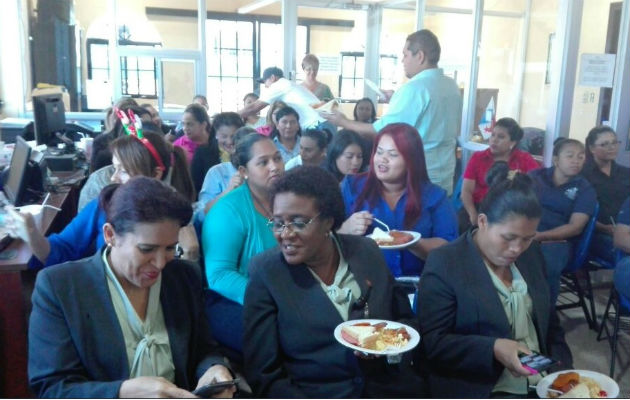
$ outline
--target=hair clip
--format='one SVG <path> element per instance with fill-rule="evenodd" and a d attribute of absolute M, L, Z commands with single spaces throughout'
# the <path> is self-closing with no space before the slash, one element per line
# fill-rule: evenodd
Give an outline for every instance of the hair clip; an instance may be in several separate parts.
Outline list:
<path fill-rule="evenodd" d="M 511 181 L 513 181 L 515 177 L 518 172 L 518 170 L 510 170 L 507 175 L 507 179 Z"/>

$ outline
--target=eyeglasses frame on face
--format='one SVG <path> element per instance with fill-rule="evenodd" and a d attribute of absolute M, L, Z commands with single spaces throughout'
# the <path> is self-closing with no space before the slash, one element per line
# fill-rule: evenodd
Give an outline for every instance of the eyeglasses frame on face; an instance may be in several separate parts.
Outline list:
<path fill-rule="evenodd" d="M 274 218 L 270 218 L 267 222 L 267 225 L 271 231 L 278 234 L 282 234 L 284 232 L 285 228 L 289 228 L 292 233 L 298 233 L 302 232 L 307 229 L 310 224 L 322 214 L 320 212 L 308 220 L 302 228 L 296 228 L 296 221 L 292 221 L 287 223 L 282 223 L 278 229 L 274 229 L 274 225 L 275 223 Z M 301 224 L 303 223 L 297 222 Z"/>
<path fill-rule="evenodd" d="M 601 144 L 595 144 L 596 147 L 603 148 L 611 148 L 618 147 L 621 143 L 621 141 L 620 140 L 616 140 L 616 141 L 600 143 Z"/>

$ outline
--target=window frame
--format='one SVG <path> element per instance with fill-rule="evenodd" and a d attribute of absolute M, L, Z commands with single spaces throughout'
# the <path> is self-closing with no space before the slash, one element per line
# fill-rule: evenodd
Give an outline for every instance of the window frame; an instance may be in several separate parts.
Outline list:
<path fill-rule="evenodd" d="M 342 102 L 348 102 L 352 103 L 360 100 L 360 98 L 355 99 L 343 97 L 342 95 L 343 83 L 344 80 L 352 80 L 355 84 L 356 88 L 356 81 L 364 81 L 365 77 L 357 77 L 356 70 L 357 58 L 365 58 L 365 52 L 340 52 L 340 70 L 338 82 L 339 82 L 339 95 Z M 395 60 L 394 67 L 396 67 L 398 63 L 398 56 L 389 54 L 379 54 L 379 87 L 383 87 L 382 60 L 385 59 L 391 59 Z M 343 73 L 344 57 L 354 57 L 354 73 L 352 77 L 345 77 Z M 361 74 L 363 76 L 363 70 Z"/>

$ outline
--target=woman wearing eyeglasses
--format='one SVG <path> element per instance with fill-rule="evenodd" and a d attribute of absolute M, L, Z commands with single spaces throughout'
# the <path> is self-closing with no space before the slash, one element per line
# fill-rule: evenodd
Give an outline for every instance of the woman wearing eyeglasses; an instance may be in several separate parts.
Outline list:
<path fill-rule="evenodd" d="M 270 195 L 271 186 L 284 172 L 284 165 L 281 154 L 271 139 L 253 132 L 237 142 L 232 161 L 245 183 L 229 192 L 214 204 L 204 219 L 202 233 L 202 248 L 204 253 L 206 276 L 210 290 L 208 297 L 206 309 L 215 338 L 220 343 L 240 352 L 242 348 L 242 306 L 249 275 L 247 268 L 251 257 L 275 245 L 275 240 L 266 223 L 271 218 Z"/>
<path fill-rule="evenodd" d="M 90 255 L 105 244 L 102 227 L 105 222 L 105 213 L 97 197 L 88 203 L 74 219 L 59 233 L 52 234 L 47 237 L 39 230 L 32 215 L 27 213 L 13 213 L 9 225 L 10 232 L 13 236 L 21 238 L 30 248 L 33 254 L 29 263 L 29 268 L 38 269 L 69 261 L 77 260 Z M 161 134 L 145 131 L 143 140 L 131 135 L 122 136 L 113 141 L 110 146 L 114 171 L 110 183 L 125 183 L 133 176 L 148 176 L 167 182 L 190 201 L 194 198 L 194 189 L 183 150 L 174 147 L 165 141 Z M 184 251 L 183 258 L 195 261 L 199 258 L 199 243 L 192 224 L 181 228 L 179 245 Z"/>
<path fill-rule="evenodd" d="M 407 357 L 397 364 L 388 364 L 385 358 L 361 358 L 335 340 L 333 333 L 336 326 L 344 321 L 366 317 L 400 321 L 412 325 L 416 324 L 408 299 L 402 290 L 394 286 L 394 281 L 376 244 L 365 237 L 335 234 L 344 219 L 344 206 L 338 183 L 333 176 L 318 167 L 303 166 L 292 169 L 275 184 L 272 193 L 272 217 L 269 224 L 278 246 L 253 258 L 250 264 L 250 282 L 246 291 L 244 309 L 244 342 L 245 372 L 256 397 L 287 398 L 422 397 L 424 393 L 422 381 L 411 372 Z"/>
<path fill-rule="evenodd" d="M 597 220 L 596 231 L 593 237 L 591 252 L 611 263 L 614 263 L 614 252 L 612 236 L 614 229 L 614 221 L 624 201 L 630 194 L 630 168 L 619 165 L 615 162 L 618 152 L 620 143 L 615 132 L 609 126 L 598 126 L 591 129 L 586 139 L 586 161 L 582 174 L 591 184 L 595 189 L 600 207 Z"/>

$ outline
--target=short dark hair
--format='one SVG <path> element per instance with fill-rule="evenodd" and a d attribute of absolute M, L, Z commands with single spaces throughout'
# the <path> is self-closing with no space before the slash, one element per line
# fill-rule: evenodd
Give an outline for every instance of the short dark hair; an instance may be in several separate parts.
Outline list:
<path fill-rule="evenodd" d="M 593 159 L 593 155 L 590 149 L 591 146 L 595 145 L 595 143 L 601 134 L 608 133 L 613 133 L 616 137 L 616 133 L 611 127 L 603 125 L 599 125 L 591 129 L 588 134 L 585 141 L 586 147 L 585 151 L 586 159 L 591 161 Z"/>
<path fill-rule="evenodd" d="M 206 122 L 206 130 L 210 135 L 212 127 L 209 118 L 207 110 L 202 106 L 196 103 L 192 103 L 185 108 L 184 113 L 188 113 L 192 114 L 196 121 L 200 123 Z"/>
<path fill-rule="evenodd" d="M 584 144 L 578 140 L 569 138 L 557 138 L 554 142 L 553 147 L 553 151 L 552 155 L 554 156 L 558 156 L 563 149 L 565 147 L 569 145 L 576 145 L 584 149 Z"/>
<path fill-rule="evenodd" d="M 356 144 L 361 148 L 362 153 L 365 151 L 362 139 L 356 132 L 346 129 L 342 129 L 334 135 L 333 139 L 328 148 L 327 156 L 325 165 L 327 170 L 335 176 L 340 182 L 345 176 L 338 170 L 336 163 L 337 158 L 342 154 L 349 145 Z M 363 154 L 363 162 L 361 166 L 360 171 L 364 169 L 368 162 L 369 154 Z"/>
<path fill-rule="evenodd" d="M 252 148 L 254 144 L 260 141 L 265 140 L 272 140 L 267 137 L 256 133 L 250 133 L 241 139 L 235 142 L 235 150 L 231 157 L 231 161 L 234 167 L 238 169 L 238 167 L 243 166 L 245 167 L 252 158 Z"/>
<path fill-rule="evenodd" d="M 188 224 L 192 216 L 192 207 L 190 202 L 174 189 L 164 183 L 153 178 L 140 176 L 131 178 L 127 183 L 122 185 L 116 184 L 107 186 L 101 193 L 99 201 L 106 214 L 106 221 L 111 224 L 117 234 L 125 234 L 134 231 L 136 225 L 142 223 L 154 223 L 169 220 L 174 220 L 182 227 Z"/>
<path fill-rule="evenodd" d="M 203 100 L 207 105 L 208 103 L 206 96 L 200 94 L 196 94 L 193 98 L 193 102 L 198 99 Z"/>
<path fill-rule="evenodd" d="M 502 222 L 509 218 L 516 216 L 521 216 L 530 219 L 540 218 L 542 213 L 542 209 L 533 188 L 533 180 L 527 175 L 514 171 L 510 171 L 508 164 L 503 161 L 497 161 L 491 167 L 486 176 L 486 181 L 490 189 L 482 201 L 479 208 L 479 212 L 485 214 L 490 224 Z"/>
<path fill-rule="evenodd" d="M 212 124 L 212 129 L 216 132 L 220 128 L 224 126 L 231 126 L 237 128 L 244 126 L 244 122 L 242 118 L 238 113 L 234 112 L 222 112 L 214 116 Z"/>
<path fill-rule="evenodd" d="M 511 140 L 517 143 L 522 139 L 524 134 L 523 129 L 519 125 L 515 119 L 507 117 L 503 117 L 496 121 L 495 126 L 499 126 L 504 128 L 507 130 Z"/>
<path fill-rule="evenodd" d="M 269 67 L 264 70 L 264 71 L 261 78 L 258 80 L 261 84 L 272 76 L 276 76 L 278 78 L 283 78 L 283 72 L 280 68 L 276 67 Z"/>
<path fill-rule="evenodd" d="M 247 93 L 243 98 L 243 101 L 251 97 L 257 100 L 259 99 L 259 95 L 253 92 L 249 92 L 251 93 Z"/>
<path fill-rule="evenodd" d="M 308 137 L 314 140 L 320 150 L 326 148 L 326 147 L 328 143 L 328 136 L 326 132 L 321 130 L 313 129 L 307 129 L 302 135 L 302 137 Z"/>
<path fill-rule="evenodd" d="M 250 126 L 243 126 L 239 128 L 238 128 L 234 134 L 234 142 L 235 144 L 249 134 L 258 132 L 255 129 Z"/>
<path fill-rule="evenodd" d="M 339 184 L 335 178 L 328 172 L 318 167 L 312 166 L 299 166 L 290 170 L 280 177 L 273 186 L 271 193 L 271 203 L 273 208 L 275 196 L 281 193 L 292 193 L 296 195 L 314 199 L 316 206 L 321 218 L 333 218 L 333 224 L 332 230 L 335 231 L 339 228 L 345 219 L 345 207 Z"/>
<path fill-rule="evenodd" d="M 441 50 L 438 38 L 434 33 L 427 29 L 423 29 L 410 34 L 405 41 L 408 43 L 408 49 L 414 56 L 420 51 L 422 51 L 430 64 L 435 65 L 439 62 Z"/>
<path fill-rule="evenodd" d="M 356 121 L 358 120 L 357 115 L 357 108 L 360 103 L 365 102 L 370 104 L 372 109 L 371 116 L 371 120 L 373 123 L 376 119 L 376 111 L 375 106 L 373 102 L 370 98 L 366 97 L 360 99 L 355 105 L 353 112 L 354 120 Z"/>
<path fill-rule="evenodd" d="M 285 106 L 278 111 L 276 115 L 276 121 L 280 122 L 280 119 L 288 115 L 294 115 L 298 123 L 298 131 L 295 136 L 298 137 L 301 135 L 301 128 L 299 124 L 300 120 L 299 115 L 295 109 L 289 106 Z M 279 132 L 277 126 L 275 126 L 270 136 L 273 138 L 279 135 Z"/>

